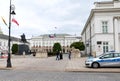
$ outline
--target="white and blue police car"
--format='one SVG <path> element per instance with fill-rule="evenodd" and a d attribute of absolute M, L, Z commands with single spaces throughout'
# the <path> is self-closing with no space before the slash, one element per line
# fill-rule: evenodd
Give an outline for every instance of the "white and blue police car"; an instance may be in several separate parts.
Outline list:
<path fill-rule="evenodd" d="M 105 53 L 95 58 L 93 57 L 88 57 L 86 61 L 85 62 L 86 67 L 98 68 L 101 67 L 115 67 L 113 66 L 118 67 L 120 67 L 120 53 L 110 52 L 106 53 Z"/>

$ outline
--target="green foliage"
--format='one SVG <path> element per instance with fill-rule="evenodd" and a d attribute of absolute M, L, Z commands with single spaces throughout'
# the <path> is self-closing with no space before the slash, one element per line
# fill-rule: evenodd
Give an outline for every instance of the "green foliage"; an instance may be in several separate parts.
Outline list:
<path fill-rule="evenodd" d="M 14 54 L 18 53 L 18 44 L 13 44 L 12 49 L 12 54 Z"/>
<path fill-rule="evenodd" d="M 56 54 L 52 52 L 49 52 L 47 53 L 49 57 L 51 56 L 55 56 Z"/>
<path fill-rule="evenodd" d="M 83 51 L 85 48 L 85 46 L 83 42 L 75 42 L 71 44 L 70 47 L 71 49 L 73 47 L 80 50 L 81 51 Z"/>
<path fill-rule="evenodd" d="M 54 53 L 58 52 L 56 51 L 61 51 L 62 49 L 60 43 L 54 43 L 53 50 Z"/>

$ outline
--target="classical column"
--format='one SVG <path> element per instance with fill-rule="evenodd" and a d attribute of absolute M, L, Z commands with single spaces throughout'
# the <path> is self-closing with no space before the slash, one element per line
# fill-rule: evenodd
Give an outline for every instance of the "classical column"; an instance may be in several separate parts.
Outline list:
<path fill-rule="evenodd" d="M 116 17 L 115 16 L 114 23 L 114 40 L 115 48 L 115 52 L 119 52 L 119 32 L 118 28 L 119 26 L 118 22 L 118 18 Z"/>

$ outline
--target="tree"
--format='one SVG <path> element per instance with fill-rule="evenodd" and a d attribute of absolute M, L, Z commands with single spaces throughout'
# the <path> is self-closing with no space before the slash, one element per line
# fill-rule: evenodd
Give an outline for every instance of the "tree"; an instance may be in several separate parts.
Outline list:
<path fill-rule="evenodd" d="M 14 54 L 18 53 L 18 44 L 13 44 L 12 47 L 12 53 Z"/>
<path fill-rule="evenodd" d="M 54 53 L 58 52 L 56 51 L 61 51 L 62 49 L 60 43 L 54 43 L 53 50 Z"/>
<path fill-rule="evenodd" d="M 85 46 L 83 42 L 75 42 L 71 44 L 70 47 L 71 49 L 73 47 L 80 50 L 81 51 L 83 51 L 85 48 Z"/>

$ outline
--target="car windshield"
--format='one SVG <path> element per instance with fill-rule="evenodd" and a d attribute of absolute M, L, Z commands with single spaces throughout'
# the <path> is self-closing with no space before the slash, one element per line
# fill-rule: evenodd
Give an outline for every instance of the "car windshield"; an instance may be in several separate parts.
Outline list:
<path fill-rule="evenodd" d="M 104 54 L 101 54 L 98 56 L 95 57 L 100 57 L 106 54 L 111 54 L 109 53 L 102 53 Z"/>
<path fill-rule="evenodd" d="M 116 53 L 114 52 L 108 52 L 104 53 L 96 57 L 100 57 L 106 54 Z"/>

